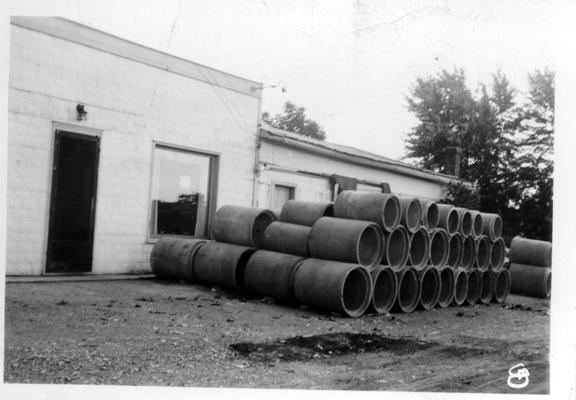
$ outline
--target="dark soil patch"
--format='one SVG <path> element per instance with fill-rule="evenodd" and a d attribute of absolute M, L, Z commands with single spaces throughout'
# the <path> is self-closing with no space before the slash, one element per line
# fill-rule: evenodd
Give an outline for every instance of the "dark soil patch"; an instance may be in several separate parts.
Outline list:
<path fill-rule="evenodd" d="M 326 357 L 369 352 L 390 352 L 397 355 L 410 354 L 427 349 L 435 345 L 434 343 L 424 342 L 406 338 L 390 338 L 374 334 L 332 333 L 313 336 L 296 336 L 291 338 L 261 343 L 240 342 L 230 345 L 231 349 L 242 356 L 257 361 L 268 362 L 276 360 L 285 361 L 305 361 L 323 356 Z"/>

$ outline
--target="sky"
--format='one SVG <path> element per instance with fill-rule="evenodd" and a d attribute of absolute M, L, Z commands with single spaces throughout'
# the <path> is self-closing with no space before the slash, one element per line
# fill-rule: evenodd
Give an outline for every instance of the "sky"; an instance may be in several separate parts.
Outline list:
<path fill-rule="evenodd" d="M 318 122 L 327 133 L 327 141 L 353 146 L 393 158 L 403 157 L 405 135 L 418 121 L 407 111 L 405 98 L 417 77 L 437 74 L 442 69 L 464 68 L 470 88 L 476 89 L 479 82 L 489 82 L 491 74 L 500 68 L 521 92 L 526 90 L 528 72 L 547 67 L 554 70 L 553 42 L 561 12 L 555 2 L 531 0 L 410 1 L 394 0 L 245 0 L 241 1 L 223 0 L 21 0 L 10 3 L 11 15 L 33 15 L 62 16 L 138 43 L 237 75 L 264 83 L 262 110 L 274 114 L 281 112 L 284 102 L 291 101 L 306 108 L 308 117 Z"/>

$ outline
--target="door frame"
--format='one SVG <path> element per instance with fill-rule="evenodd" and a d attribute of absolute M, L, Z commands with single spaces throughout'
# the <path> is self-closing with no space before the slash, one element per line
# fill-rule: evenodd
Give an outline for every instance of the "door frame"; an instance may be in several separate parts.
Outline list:
<path fill-rule="evenodd" d="M 46 235 L 45 258 L 42 269 L 42 275 L 68 275 L 93 274 L 94 232 L 95 232 L 98 189 L 99 166 L 101 145 L 101 140 L 102 130 L 62 123 L 53 122 L 52 127 L 52 141 L 53 145 L 52 152 L 51 168 L 49 171 L 50 190 L 48 198 L 48 208 L 46 226 Z M 53 234 L 53 227 L 51 223 L 55 210 L 58 179 L 57 174 L 54 174 L 59 159 L 60 145 L 60 138 L 63 136 L 70 137 L 89 141 L 96 142 L 96 160 L 94 166 L 94 185 L 93 189 L 94 197 L 91 208 L 89 245 L 91 262 L 90 271 L 84 272 L 47 272 L 48 266 L 51 256 L 51 248 L 50 244 Z"/>

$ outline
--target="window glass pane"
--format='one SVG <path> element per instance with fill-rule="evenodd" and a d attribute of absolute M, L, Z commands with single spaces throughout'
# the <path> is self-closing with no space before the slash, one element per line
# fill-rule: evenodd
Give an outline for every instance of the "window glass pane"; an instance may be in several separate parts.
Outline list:
<path fill-rule="evenodd" d="M 152 203 L 154 220 L 153 234 L 162 234 L 191 235 L 201 236 L 206 234 L 207 212 L 209 201 L 209 185 L 211 162 L 210 156 L 203 155 L 179 150 L 157 147 L 155 151 L 155 156 Z"/>

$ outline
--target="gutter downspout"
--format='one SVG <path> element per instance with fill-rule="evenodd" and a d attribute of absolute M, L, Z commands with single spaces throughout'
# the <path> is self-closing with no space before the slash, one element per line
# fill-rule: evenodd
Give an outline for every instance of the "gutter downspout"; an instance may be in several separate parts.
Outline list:
<path fill-rule="evenodd" d="M 257 195 L 258 191 L 258 181 L 260 174 L 258 167 L 260 162 L 260 156 L 261 142 L 260 133 L 262 106 L 262 90 L 263 85 L 260 82 L 260 88 L 256 89 L 261 91 L 258 97 L 258 105 L 255 136 L 255 156 L 253 168 L 253 172 L 254 176 L 253 180 L 252 203 L 251 201 L 253 207 L 258 207 Z"/>

